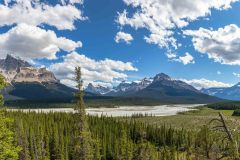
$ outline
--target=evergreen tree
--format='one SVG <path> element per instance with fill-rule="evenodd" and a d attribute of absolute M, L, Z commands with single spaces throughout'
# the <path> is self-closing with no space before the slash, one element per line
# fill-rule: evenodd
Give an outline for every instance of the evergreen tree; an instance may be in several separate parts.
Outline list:
<path fill-rule="evenodd" d="M 21 150 L 20 147 L 16 147 L 14 143 L 14 134 L 10 129 L 13 123 L 13 121 L 5 116 L 5 111 L 1 110 L 0 111 L 0 159 L 3 160 L 13 160 L 18 159 L 20 150 Z M 6 84 L 3 77 L 0 74 L 0 90 L 2 90 L 6 85 Z M 2 107 L 4 103 L 2 94 L 1 96 L 0 94 L 0 103 L 1 107 Z"/>
<path fill-rule="evenodd" d="M 74 154 L 74 159 L 77 160 L 83 160 L 87 159 L 88 160 L 93 158 L 93 151 L 92 146 L 93 142 L 91 138 L 91 134 L 89 130 L 89 125 L 88 127 L 87 119 L 83 97 L 84 96 L 83 89 L 83 83 L 81 75 L 81 69 L 80 67 L 76 67 L 75 70 L 75 80 L 77 84 L 76 87 L 77 87 L 77 91 L 76 96 L 75 94 L 77 100 L 75 108 L 76 113 L 75 114 L 75 128 L 77 132 L 75 137 Z"/>

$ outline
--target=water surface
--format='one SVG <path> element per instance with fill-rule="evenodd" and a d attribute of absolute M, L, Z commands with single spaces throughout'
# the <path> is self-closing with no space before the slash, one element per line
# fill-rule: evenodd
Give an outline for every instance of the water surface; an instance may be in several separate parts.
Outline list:
<path fill-rule="evenodd" d="M 203 104 L 180 104 L 174 105 L 170 104 L 172 105 L 168 105 L 148 106 L 122 106 L 115 108 L 90 108 L 86 109 L 87 113 L 91 115 L 96 115 L 100 116 L 101 115 L 117 117 L 118 116 L 131 116 L 135 114 L 141 114 L 145 115 L 145 114 L 149 115 L 158 116 L 165 116 L 176 115 L 177 113 L 192 110 L 194 110 L 196 106 L 200 106 Z M 42 112 L 46 113 L 51 112 L 62 112 L 71 113 L 75 111 L 71 108 L 49 108 L 47 109 L 20 109 L 21 111 L 26 112 L 31 112 L 33 111 L 38 112 Z M 12 110 L 20 110 L 18 109 L 9 109 Z"/>

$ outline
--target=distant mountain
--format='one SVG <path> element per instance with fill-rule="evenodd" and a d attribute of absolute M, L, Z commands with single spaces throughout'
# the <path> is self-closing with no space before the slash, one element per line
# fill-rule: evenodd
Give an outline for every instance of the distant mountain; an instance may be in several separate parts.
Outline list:
<path fill-rule="evenodd" d="M 91 83 L 89 83 L 85 90 L 86 92 L 93 93 L 99 95 L 103 95 L 109 93 L 111 90 L 111 88 L 102 86 L 100 85 L 95 86 Z"/>
<path fill-rule="evenodd" d="M 240 83 L 237 83 L 237 84 L 231 87 L 221 88 L 216 88 L 202 89 L 201 92 L 206 94 L 214 96 L 225 99 L 232 100 L 240 100 Z"/>
<path fill-rule="evenodd" d="M 182 81 L 178 80 L 176 80 L 167 75 L 163 73 L 159 73 L 161 74 L 157 74 L 154 78 L 145 78 L 139 81 L 131 82 L 132 83 L 127 82 L 123 82 L 121 83 L 117 86 L 112 89 L 113 90 L 103 95 L 107 96 L 122 97 L 131 97 L 146 98 L 158 100 L 159 102 L 176 103 L 204 103 L 215 102 L 220 101 L 220 99 L 215 97 L 204 94 L 190 85 Z"/>
<path fill-rule="evenodd" d="M 161 73 L 155 76 L 153 81 L 150 85 L 143 89 L 133 94 L 132 96 L 137 97 L 147 97 L 157 99 L 160 101 L 164 102 L 175 103 L 206 103 L 220 101 L 220 99 L 215 97 L 204 94 L 199 91 L 190 85 L 182 81 L 173 79 L 167 75 L 163 73 Z"/>
<path fill-rule="evenodd" d="M 126 82 L 124 81 L 117 86 L 112 89 L 110 93 L 109 91 L 106 95 L 111 96 L 127 96 L 135 93 L 136 92 L 141 90 L 145 88 L 152 83 L 153 79 L 151 78 L 145 78 L 139 81 L 130 82 Z"/>

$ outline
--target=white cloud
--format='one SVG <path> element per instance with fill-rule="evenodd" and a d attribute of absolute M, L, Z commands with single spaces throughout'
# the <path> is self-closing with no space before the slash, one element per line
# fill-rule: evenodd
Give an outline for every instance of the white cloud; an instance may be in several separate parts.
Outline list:
<path fill-rule="evenodd" d="M 211 9 L 221 10 L 225 10 L 231 8 L 231 3 L 238 1 L 239 0 L 123 0 L 127 6 L 131 7 L 136 10 L 133 13 L 129 14 L 127 10 L 125 10 L 118 14 L 117 23 L 122 27 L 127 25 L 137 29 L 143 28 L 147 29 L 150 33 L 149 35 L 145 36 L 144 40 L 145 39 L 147 43 L 156 44 L 160 47 L 164 47 L 168 49 L 172 48 L 176 49 L 178 45 L 176 40 L 174 37 L 174 31 L 172 31 L 176 28 L 182 28 L 188 25 L 189 23 L 198 19 L 201 17 L 205 17 L 211 14 Z"/>
<path fill-rule="evenodd" d="M 87 19 L 87 18 L 83 16 L 82 11 L 75 6 L 76 3 L 82 4 L 84 2 L 81 0 L 60 0 L 63 2 L 60 4 L 52 5 L 49 3 L 44 3 L 43 1 L 37 0 L 5 0 L 5 4 L 0 4 L 0 26 L 10 25 L 22 23 L 26 23 L 26 24 L 38 26 L 38 25 L 47 24 L 61 30 L 66 29 L 71 29 L 69 30 L 75 29 L 74 22 L 74 21 L 79 20 L 83 20 Z"/>
<path fill-rule="evenodd" d="M 126 42 L 127 44 L 131 43 L 131 42 L 133 39 L 132 35 L 128 33 L 122 32 L 118 32 L 115 37 L 115 42 L 118 43 L 122 41 Z"/>
<path fill-rule="evenodd" d="M 240 78 L 240 73 L 233 72 L 233 75 L 239 78 Z"/>
<path fill-rule="evenodd" d="M 55 73 L 56 77 L 60 79 L 62 83 L 72 86 L 74 85 L 73 76 L 74 78 L 74 70 L 76 66 L 80 66 L 82 69 L 83 78 L 85 87 L 88 83 L 92 82 L 99 83 L 101 82 L 104 83 L 113 83 L 118 80 L 123 80 L 127 78 L 128 77 L 126 73 L 123 72 L 128 71 L 137 71 L 137 67 L 136 69 L 130 62 L 125 62 L 108 59 L 96 61 L 96 60 L 89 58 L 84 55 L 79 54 L 75 52 L 73 52 L 65 56 L 63 62 L 57 63 L 50 66 L 49 69 Z"/>
<path fill-rule="evenodd" d="M 193 65 L 195 63 L 194 58 L 192 55 L 187 52 L 186 52 L 184 56 L 180 56 L 180 57 L 176 59 L 172 59 L 174 60 L 182 63 L 185 65 L 192 63 Z"/>
<path fill-rule="evenodd" d="M 70 4 L 83 4 L 83 0 L 61 0 L 61 2 L 63 5 Z"/>
<path fill-rule="evenodd" d="M 172 52 L 168 52 L 166 55 L 169 59 L 173 59 L 177 57 L 176 53 Z"/>
<path fill-rule="evenodd" d="M 215 60 L 213 61 L 218 62 L 222 64 L 235 65 L 240 65 L 240 29 L 237 25 L 233 24 L 231 24 L 224 27 L 214 31 L 202 28 L 198 30 L 188 30 L 184 31 L 184 34 L 187 35 L 192 36 L 192 41 L 195 49 L 201 53 L 203 54 L 207 54 L 209 58 Z"/>
<path fill-rule="evenodd" d="M 32 26 L 25 24 L 20 24 L 15 27 L 14 27 L 7 32 L 2 34 L 0 34 L 0 46 L 1 50 L 5 50 L 13 52 L 16 55 L 25 58 L 29 59 L 40 58 L 45 58 L 52 59 L 56 58 L 56 54 L 59 50 L 63 50 L 69 52 L 73 51 L 77 48 L 82 46 L 82 42 L 76 42 L 66 38 L 62 37 L 57 37 L 57 36 L 54 31 L 49 30 L 45 30 L 38 27 Z M 6 52 L 2 52 L 0 56 L 5 57 Z"/>
<path fill-rule="evenodd" d="M 225 83 L 214 80 L 210 80 L 203 78 L 199 79 L 194 79 L 190 80 L 182 79 L 181 80 L 193 86 L 198 89 L 207 88 L 225 87 L 230 87 L 233 85 L 231 84 Z"/>
<path fill-rule="evenodd" d="M 217 74 L 220 75 L 222 74 L 221 71 L 217 71 Z"/>

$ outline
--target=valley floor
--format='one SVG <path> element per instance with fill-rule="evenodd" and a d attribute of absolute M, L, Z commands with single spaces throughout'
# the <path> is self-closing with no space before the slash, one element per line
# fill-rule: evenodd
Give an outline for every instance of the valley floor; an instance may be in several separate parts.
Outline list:
<path fill-rule="evenodd" d="M 218 114 L 219 112 L 223 113 L 224 116 L 227 122 L 230 126 L 232 130 L 239 130 L 240 132 L 240 118 L 236 116 L 232 116 L 233 110 L 216 110 L 205 107 L 200 107 L 196 110 L 189 111 L 183 112 L 181 112 L 176 115 L 159 117 L 150 117 L 152 116 L 144 117 L 135 117 L 134 119 L 139 122 L 147 123 L 153 125 L 161 126 L 162 125 L 170 126 L 174 128 L 178 128 L 193 129 L 198 129 L 204 125 L 208 124 L 213 118 L 219 118 Z M 128 118 L 120 118 L 118 119 L 122 121 L 129 120 Z"/>

